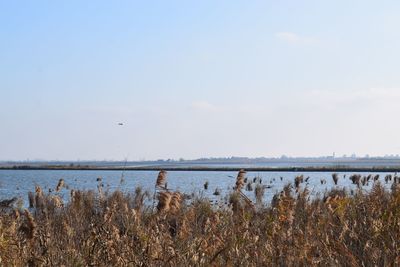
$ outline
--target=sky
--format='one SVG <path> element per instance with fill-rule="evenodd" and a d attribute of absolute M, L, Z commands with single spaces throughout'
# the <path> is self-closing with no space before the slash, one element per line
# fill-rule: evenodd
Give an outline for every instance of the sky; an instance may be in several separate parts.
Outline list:
<path fill-rule="evenodd" d="M 399 123 L 400 105 L 400 1 L 343 0 L 331 1 L 288 1 L 41 1 L 0 1 L 0 160 L 140 160 L 243 156 L 251 157 L 314 156 L 352 154 L 378 156 L 400 153 Z"/>

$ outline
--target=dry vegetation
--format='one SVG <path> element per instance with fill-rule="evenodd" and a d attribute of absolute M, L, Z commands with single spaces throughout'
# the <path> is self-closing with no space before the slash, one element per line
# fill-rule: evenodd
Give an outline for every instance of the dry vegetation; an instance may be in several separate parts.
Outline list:
<path fill-rule="evenodd" d="M 261 201 L 265 188 L 258 184 L 254 188 L 256 203 L 252 203 L 241 191 L 245 184 L 245 171 L 238 174 L 234 190 L 229 198 L 230 204 L 223 208 L 217 208 L 204 199 L 196 199 L 186 203 L 181 193 L 168 190 L 165 185 L 167 177 L 165 172 L 161 172 L 156 181 L 153 207 L 145 204 L 146 199 L 151 201 L 151 196 L 139 188 L 131 194 L 124 194 L 118 191 L 110 193 L 87 191 L 70 191 L 71 197 L 69 203 L 63 203 L 58 192 L 66 185 L 61 179 L 54 194 L 44 194 L 40 187 L 30 194 L 30 209 L 15 206 L 15 199 L 0 203 L 3 207 L 0 216 L 0 265 L 7 266 L 202 266 L 400 266 L 400 198 L 399 179 L 385 178 L 386 182 L 394 183 L 391 190 L 385 190 L 377 178 L 369 179 L 375 184 L 368 193 L 362 190 L 363 178 L 350 177 L 360 187 L 351 196 L 342 190 L 331 190 L 322 199 L 311 198 L 307 189 L 302 187 L 303 176 L 295 177 L 294 186 L 288 185 L 267 205 Z M 334 174 L 333 179 L 337 182 L 338 177 Z"/>

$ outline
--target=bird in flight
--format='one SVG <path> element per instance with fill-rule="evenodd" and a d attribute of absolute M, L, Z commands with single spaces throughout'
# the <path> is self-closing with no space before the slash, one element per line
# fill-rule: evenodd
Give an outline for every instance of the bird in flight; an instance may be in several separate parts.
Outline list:
<path fill-rule="evenodd" d="M 120 126 L 122 126 L 124 124 L 120 122 L 120 123 L 117 124 Z"/>

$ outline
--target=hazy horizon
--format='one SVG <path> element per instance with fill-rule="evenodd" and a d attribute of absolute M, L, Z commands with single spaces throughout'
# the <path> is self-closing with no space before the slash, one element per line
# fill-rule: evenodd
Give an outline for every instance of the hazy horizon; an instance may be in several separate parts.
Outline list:
<path fill-rule="evenodd" d="M 242 3 L 205 1 L 194 3 L 171 1 L 141 2 L 137 1 L 70 1 L 61 3 L 41 1 L 19 3 L 8 1 L 0 3 L 0 160 L 44 159 L 49 160 L 125 160 L 146 160 L 235 156 L 254 157 L 307 156 L 312 157 L 336 154 L 381 156 L 400 153 L 399 125 L 395 120 L 400 111 L 400 78 L 398 71 L 400 64 L 400 16 L 400 1 L 345 1 L 331 2 L 313 1 L 258 1 Z"/>
<path fill-rule="evenodd" d="M 21 162 L 19 163 L 28 162 L 67 162 L 71 163 L 88 162 L 152 162 L 161 161 L 165 162 L 172 161 L 170 162 L 189 161 L 197 161 L 208 160 L 213 161 L 228 160 L 244 160 L 257 161 L 265 159 L 266 160 L 282 161 L 291 160 L 297 161 L 308 160 L 319 160 L 324 161 L 329 160 L 333 162 L 338 160 L 341 161 L 346 160 L 350 161 L 355 160 L 400 160 L 400 154 L 372 155 L 367 154 L 365 155 L 355 155 L 357 154 L 348 155 L 333 155 L 305 156 L 300 156 L 284 155 L 273 157 L 266 157 L 262 156 L 256 157 L 232 156 L 220 157 L 212 157 L 190 158 L 169 158 L 147 159 L 143 158 L 139 159 L 133 159 L 125 158 L 117 159 L 119 158 L 111 159 L 113 158 L 105 159 L 28 159 L 21 159 L 15 160 L 11 159 L 5 160 L 0 160 L 1 163 L 10 162 Z"/>

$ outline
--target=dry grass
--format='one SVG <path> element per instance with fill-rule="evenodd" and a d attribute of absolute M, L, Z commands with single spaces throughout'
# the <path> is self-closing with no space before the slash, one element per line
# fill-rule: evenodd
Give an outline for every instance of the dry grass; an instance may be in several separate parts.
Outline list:
<path fill-rule="evenodd" d="M 333 173 L 332 175 L 332 179 L 333 179 L 335 185 L 339 184 L 338 183 L 339 177 L 337 173 Z"/>
<path fill-rule="evenodd" d="M 297 187 L 297 193 L 292 185 L 288 185 L 269 203 L 249 209 L 247 201 L 240 195 L 241 182 L 237 184 L 229 199 L 230 204 L 222 208 L 212 206 L 207 199 L 195 199 L 186 204 L 180 193 L 163 190 L 157 192 L 157 208 L 153 209 L 145 204 L 149 194 L 137 188 L 133 194 L 124 194 L 120 191 L 99 193 L 92 191 L 72 191 L 69 203 L 64 203 L 53 195 L 45 194 L 38 186 L 31 197 L 32 207 L 27 210 L 11 206 L 0 213 L 0 266 L 7 266 L 400 266 L 400 183 L 393 183 L 391 190 L 385 190 L 378 181 L 374 182 L 372 190 L 367 193 L 359 188 L 351 197 L 344 190 L 334 189 L 319 198 L 310 198 L 307 188 Z M 255 191 L 261 203 L 263 191 L 262 186 L 256 186 Z M 361 181 L 353 177 L 354 182 Z"/>
<path fill-rule="evenodd" d="M 240 170 L 237 176 L 235 190 L 240 191 L 243 187 L 245 183 L 245 178 L 246 172 L 244 170 Z"/>
<path fill-rule="evenodd" d="M 165 188 L 166 180 L 166 173 L 167 175 L 166 171 L 162 170 L 161 170 L 158 175 L 156 182 L 156 187 L 163 188 Z"/>
<path fill-rule="evenodd" d="M 60 179 L 56 187 L 56 192 L 58 192 L 63 188 L 65 184 L 64 179 Z"/>

